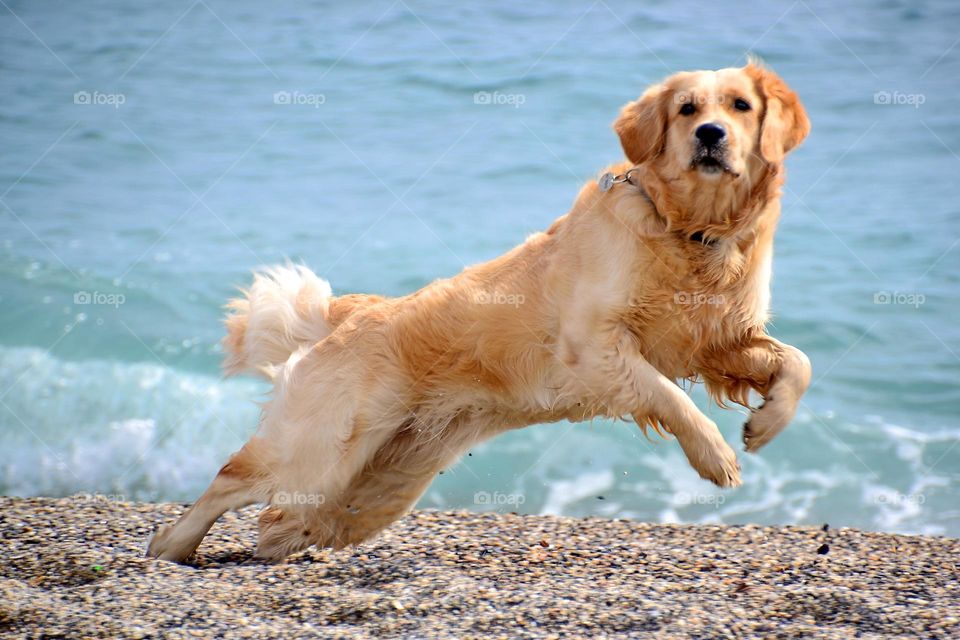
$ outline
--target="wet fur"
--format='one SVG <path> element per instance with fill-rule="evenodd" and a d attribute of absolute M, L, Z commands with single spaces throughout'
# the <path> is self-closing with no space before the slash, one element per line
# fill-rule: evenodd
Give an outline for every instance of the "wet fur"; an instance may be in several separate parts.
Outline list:
<path fill-rule="evenodd" d="M 250 290 L 229 306 L 226 371 L 254 371 L 273 379 L 275 388 L 255 437 L 225 465 L 207 491 L 173 528 L 161 528 L 150 544 L 148 555 L 176 561 L 189 558 L 214 520 L 225 510 L 256 502 L 270 503 L 260 517 L 258 556 L 273 561 L 313 544 L 338 548 L 366 540 L 408 511 L 437 474 L 475 444 L 509 429 L 562 420 L 631 417 L 641 426 L 673 433 L 697 473 L 724 488 L 740 484 L 739 464 L 716 427 L 675 383 L 680 379 L 703 380 L 714 400 L 748 405 L 751 389 L 767 400 L 744 427 L 746 450 L 755 451 L 787 426 L 809 381 L 810 364 L 800 351 L 767 335 L 770 271 L 785 153 L 801 142 L 810 125 L 796 95 L 773 73 L 753 62 L 743 69 L 676 74 L 625 107 L 614 126 L 629 160 L 606 169 L 618 175 L 631 168 L 641 189 L 622 183 L 604 194 L 594 180 L 584 185 L 569 213 L 507 254 L 400 298 L 358 295 L 333 297 L 327 284 L 303 267 L 278 267 L 258 274 Z M 729 131 L 728 160 L 735 173 L 706 177 L 691 166 L 690 131 L 702 120 L 722 121 Z M 675 108 L 684 96 L 705 101 L 696 119 L 678 115 Z M 751 114 L 736 113 L 721 98 L 743 93 L 754 104 Z M 712 244 L 689 239 L 698 232 Z"/>

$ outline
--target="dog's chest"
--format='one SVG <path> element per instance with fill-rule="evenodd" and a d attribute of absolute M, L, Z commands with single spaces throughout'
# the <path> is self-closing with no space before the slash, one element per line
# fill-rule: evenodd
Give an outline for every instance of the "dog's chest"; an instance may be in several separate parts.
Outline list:
<path fill-rule="evenodd" d="M 639 290 L 630 300 L 621 320 L 637 341 L 645 358 L 668 377 L 679 378 L 692 375 L 691 364 L 698 352 L 734 343 L 745 333 L 766 323 L 769 300 L 769 282 L 763 273 L 748 273 L 725 283 L 693 273 L 673 279 L 670 286 L 649 287 Z"/>

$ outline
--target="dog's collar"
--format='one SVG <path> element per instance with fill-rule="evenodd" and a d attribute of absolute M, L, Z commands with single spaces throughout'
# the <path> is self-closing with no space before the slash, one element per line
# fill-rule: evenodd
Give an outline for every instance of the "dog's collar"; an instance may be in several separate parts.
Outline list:
<path fill-rule="evenodd" d="M 629 183 L 639 189 L 645 198 L 652 203 L 652 201 L 640 184 L 634 181 L 633 176 L 634 172 L 639 168 L 634 167 L 622 174 L 616 175 L 610 172 L 604 173 L 598 181 L 599 188 L 602 192 L 606 192 L 613 188 L 614 184 L 625 183 Z"/>
<path fill-rule="evenodd" d="M 605 173 L 599 178 L 598 183 L 600 190 L 605 193 L 609 191 L 617 184 L 624 183 L 628 183 L 638 189 L 640 193 L 649 203 L 658 217 L 662 217 L 656 207 L 656 205 L 644 188 L 634 178 L 634 174 L 638 169 L 638 167 L 634 167 L 621 174 L 615 175 L 610 172 Z M 719 242 L 719 238 L 710 238 L 706 236 L 703 231 L 696 231 L 686 237 L 688 240 L 705 246 L 714 246 Z"/>

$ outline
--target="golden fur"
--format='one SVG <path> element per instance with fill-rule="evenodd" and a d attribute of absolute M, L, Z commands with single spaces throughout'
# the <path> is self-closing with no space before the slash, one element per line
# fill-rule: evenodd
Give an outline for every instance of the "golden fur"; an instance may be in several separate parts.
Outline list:
<path fill-rule="evenodd" d="M 714 423 L 696 407 L 675 381 L 702 379 L 714 399 L 746 405 L 751 388 L 766 400 L 744 427 L 746 450 L 755 451 L 787 426 L 810 379 L 810 365 L 803 353 L 766 335 L 773 237 L 778 218 L 784 155 L 803 140 L 810 126 L 798 98 L 774 73 L 752 62 L 743 68 L 675 74 L 626 106 L 614 125 L 628 160 L 607 169 L 617 175 L 632 169 L 631 180 L 604 192 L 594 180 L 583 186 L 570 212 L 505 255 L 398 299 L 359 295 L 332 297 L 328 284 L 303 267 L 277 267 L 257 275 L 245 297 L 232 302 L 225 343 L 227 372 L 258 371 L 273 379 L 275 388 L 256 435 L 228 462 L 206 492 L 173 528 L 161 528 L 150 544 L 148 555 L 181 562 L 192 554 L 214 521 L 227 509 L 258 502 L 269 503 L 261 517 L 257 556 L 274 561 L 312 544 L 341 548 L 367 539 L 407 512 L 437 474 L 473 445 L 504 431 L 543 422 L 629 416 L 642 426 L 673 433 L 697 473 L 724 488 L 740 484 L 739 464 Z M 702 123 L 714 123 L 727 131 L 722 145 L 706 152 L 695 132 Z"/>

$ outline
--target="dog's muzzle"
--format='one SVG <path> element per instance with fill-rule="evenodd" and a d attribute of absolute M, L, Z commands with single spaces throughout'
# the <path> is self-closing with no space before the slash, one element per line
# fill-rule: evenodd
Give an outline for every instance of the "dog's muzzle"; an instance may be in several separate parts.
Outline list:
<path fill-rule="evenodd" d="M 691 169 L 698 169 L 708 174 L 728 173 L 737 175 L 732 169 L 727 159 L 728 155 L 726 129 L 719 123 L 706 123 L 699 126 L 695 131 L 696 143 L 690 166 Z"/>

